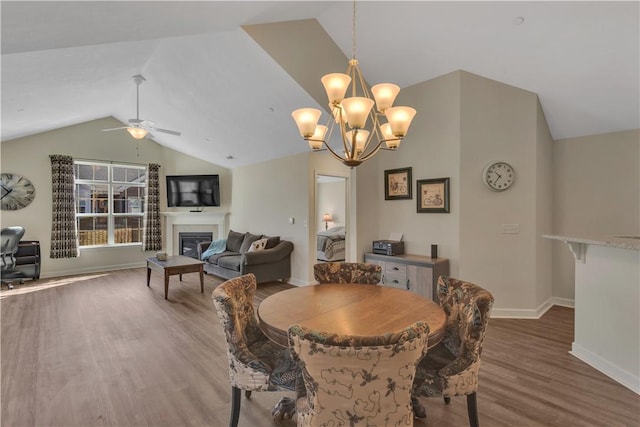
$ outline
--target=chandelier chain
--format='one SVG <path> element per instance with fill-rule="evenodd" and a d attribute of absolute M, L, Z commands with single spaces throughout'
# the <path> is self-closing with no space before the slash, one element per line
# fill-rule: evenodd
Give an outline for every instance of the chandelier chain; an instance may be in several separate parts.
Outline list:
<path fill-rule="evenodd" d="M 353 3 L 353 7 L 352 26 L 352 59 L 356 59 L 356 0 L 354 0 Z"/>

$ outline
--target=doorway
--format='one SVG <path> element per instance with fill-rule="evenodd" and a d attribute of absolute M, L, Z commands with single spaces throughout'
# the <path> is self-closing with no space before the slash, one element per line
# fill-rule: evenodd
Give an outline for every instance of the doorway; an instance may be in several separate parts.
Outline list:
<path fill-rule="evenodd" d="M 347 260 L 349 251 L 347 250 L 348 226 L 348 178 L 344 176 L 316 173 L 316 202 L 315 206 L 316 228 L 315 238 L 316 246 L 316 262 L 343 261 Z"/>

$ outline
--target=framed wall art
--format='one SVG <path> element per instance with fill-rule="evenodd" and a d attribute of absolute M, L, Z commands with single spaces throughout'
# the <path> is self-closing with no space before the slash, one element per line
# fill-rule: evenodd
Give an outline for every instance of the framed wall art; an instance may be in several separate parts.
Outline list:
<path fill-rule="evenodd" d="M 397 169 L 387 170 L 384 171 L 385 200 L 412 199 L 412 168 L 410 167 Z"/>
<path fill-rule="evenodd" d="M 450 205 L 449 184 L 450 178 L 429 179 L 417 180 L 417 213 L 450 213 Z"/>

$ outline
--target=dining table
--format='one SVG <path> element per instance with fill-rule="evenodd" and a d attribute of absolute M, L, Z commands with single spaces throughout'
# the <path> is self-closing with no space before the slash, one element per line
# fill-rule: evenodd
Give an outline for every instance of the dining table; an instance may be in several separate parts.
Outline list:
<path fill-rule="evenodd" d="M 374 336 L 399 331 L 419 321 L 426 322 L 429 327 L 428 349 L 439 343 L 444 335 L 446 327 L 446 314 L 440 305 L 429 299 L 404 289 L 369 284 L 335 283 L 295 287 L 270 295 L 259 304 L 257 311 L 260 328 L 268 338 L 284 347 L 288 347 L 288 327 L 294 324 L 299 324 L 308 328 L 340 335 Z M 282 397 L 272 410 L 272 416 L 278 421 L 291 418 L 295 412 L 295 400 L 288 397 Z M 296 385 L 296 399 L 304 394 L 304 386 L 301 382 Z"/>
<path fill-rule="evenodd" d="M 264 299 L 258 306 L 257 313 L 260 327 L 267 337 L 283 346 L 288 346 L 288 327 L 294 324 L 299 324 L 305 327 L 334 334 L 345 335 L 372 336 L 399 331 L 418 321 L 426 322 L 429 327 L 428 348 L 435 346 L 443 337 L 446 326 L 446 315 L 440 305 L 431 300 L 407 290 L 379 285 L 335 283 L 296 287 L 278 292 Z"/>

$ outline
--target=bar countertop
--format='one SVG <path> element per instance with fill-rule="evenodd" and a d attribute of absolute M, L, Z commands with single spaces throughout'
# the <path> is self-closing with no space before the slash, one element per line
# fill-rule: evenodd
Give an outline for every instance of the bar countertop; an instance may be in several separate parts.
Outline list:
<path fill-rule="evenodd" d="M 555 235 L 543 235 L 542 237 L 550 239 L 563 241 L 604 246 L 630 250 L 640 251 L 640 236 L 627 235 L 623 236 L 585 237 L 574 237 Z"/>

